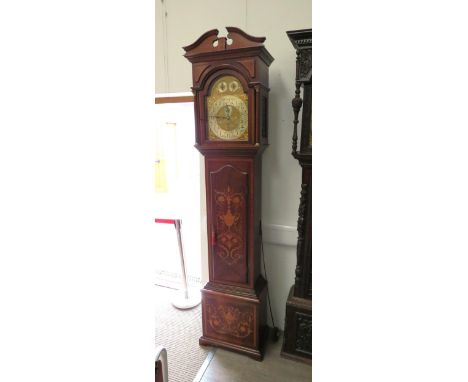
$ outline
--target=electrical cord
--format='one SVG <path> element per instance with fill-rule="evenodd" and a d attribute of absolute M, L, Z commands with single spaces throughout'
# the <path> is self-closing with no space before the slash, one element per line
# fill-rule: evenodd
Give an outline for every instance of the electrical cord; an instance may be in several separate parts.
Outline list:
<path fill-rule="evenodd" d="M 275 326 L 274 319 L 272 311 L 271 301 L 269 291 L 269 287 L 267 274 L 266 270 L 265 259 L 263 242 L 262 227 L 262 223 L 260 220 L 260 227 L 259 231 L 260 235 L 261 251 L 263 266 L 265 278 L 267 282 L 267 299 L 270 312 L 271 319 L 273 327 L 273 334 L 272 338 L 274 342 L 278 341 L 280 334 L 279 329 Z"/>

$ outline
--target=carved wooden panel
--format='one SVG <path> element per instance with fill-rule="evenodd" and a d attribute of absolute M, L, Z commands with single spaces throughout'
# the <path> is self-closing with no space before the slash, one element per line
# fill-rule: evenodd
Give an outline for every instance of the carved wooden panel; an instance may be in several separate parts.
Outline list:
<path fill-rule="evenodd" d="M 256 342 L 256 307 L 254 304 L 245 302 L 235 298 L 219 298 L 216 296 L 204 295 L 205 305 L 205 328 L 204 333 L 209 337 L 237 344 L 241 346 L 254 347 Z"/>
<path fill-rule="evenodd" d="M 295 351 L 306 354 L 311 356 L 312 348 L 311 344 L 312 334 L 312 317 L 309 315 L 297 312 L 296 315 L 296 334 Z"/>
<path fill-rule="evenodd" d="M 241 283 L 246 283 L 248 274 L 247 269 L 247 226 L 249 174 L 232 164 L 226 164 L 222 162 L 217 162 L 209 173 L 211 197 L 210 203 L 211 211 L 211 244 L 213 277 L 219 281 Z"/>
<path fill-rule="evenodd" d="M 308 152 L 308 150 L 311 150 L 312 138 L 312 91 L 311 82 L 304 84 L 303 88 L 304 100 L 302 112 L 301 132 L 300 137 L 300 152 Z"/>
<path fill-rule="evenodd" d="M 297 259 L 295 273 L 295 296 L 304 298 L 311 297 L 309 285 L 311 285 L 311 213 L 311 187 L 309 178 L 306 183 L 301 184 L 300 203 L 299 203 L 297 227 L 298 234 L 297 249 Z M 309 174 L 310 170 L 306 170 L 307 174 Z"/>
<path fill-rule="evenodd" d="M 308 363 L 311 361 L 312 343 L 312 325 L 311 304 L 311 300 L 293 296 L 294 289 L 292 287 L 286 304 L 285 327 L 281 355 L 285 357 Z"/>
<path fill-rule="evenodd" d="M 312 49 L 304 49 L 298 51 L 299 71 L 298 75 L 299 73 L 298 79 L 301 81 L 310 81 L 311 76 L 312 64 Z"/>

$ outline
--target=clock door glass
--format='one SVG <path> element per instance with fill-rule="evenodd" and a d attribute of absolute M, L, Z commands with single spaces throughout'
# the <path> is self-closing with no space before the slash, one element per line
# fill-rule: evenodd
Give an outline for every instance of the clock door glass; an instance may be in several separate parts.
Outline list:
<path fill-rule="evenodd" d="M 237 78 L 233 76 L 222 76 L 215 82 L 207 99 L 208 125 L 208 139 L 214 141 L 218 140 L 239 141 L 248 141 L 248 97 L 244 92 L 241 84 Z"/>

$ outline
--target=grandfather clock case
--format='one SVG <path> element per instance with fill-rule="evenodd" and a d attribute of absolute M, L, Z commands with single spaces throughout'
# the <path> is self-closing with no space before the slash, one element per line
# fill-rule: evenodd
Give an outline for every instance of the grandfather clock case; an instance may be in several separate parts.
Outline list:
<path fill-rule="evenodd" d="M 263 44 L 265 37 L 252 37 L 236 27 L 227 27 L 227 37 L 219 37 L 216 29 L 206 32 L 191 45 L 184 47 L 186 57 L 192 64 L 196 141 L 195 146 L 205 158 L 205 174 L 209 266 L 209 281 L 202 290 L 202 310 L 203 334 L 199 341 L 201 345 L 210 345 L 224 348 L 245 354 L 257 360 L 263 359 L 263 346 L 268 330 L 266 323 L 266 301 L 267 283 L 260 273 L 261 168 L 262 153 L 268 144 L 268 83 L 269 67 L 273 59 Z"/>
<path fill-rule="evenodd" d="M 311 304 L 312 293 L 311 289 L 312 275 L 311 220 L 312 204 L 311 191 L 312 185 L 311 180 L 312 148 L 311 143 L 312 90 L 312 29 L 306 29 L 286 32 L 296 51 L 296 65 L 295 96 L 292 101 L 292 106 L 294 114 L 292 146 L 292 156 L 297 159 L 302 170 L 302 176 L 297 227 L 298 234 L 297 249 L 297 260 L 295 272 L 295 284 L 291 287 L 286 306 L 285 330 L 281 356 L 309 363 L 311 362 L 312 315 Z"/>

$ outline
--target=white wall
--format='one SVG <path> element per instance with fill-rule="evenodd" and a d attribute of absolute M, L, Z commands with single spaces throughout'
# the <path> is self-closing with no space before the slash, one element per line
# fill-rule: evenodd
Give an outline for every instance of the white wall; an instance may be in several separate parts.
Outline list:
<path fill-rule="evenodd" d="M 199 156 L 197 151 L 193 149 L 193 142 L 195 138 L 195 131 L 193 115 L 193 102 L 183 103 L 159 104 L 154 106 L 156 110 L 156 120 L 159 129 L 160 141 L 163 145 L 155 159 L 166 159 L 167 179 L 168 188 L 167 192 L 156 193 L 154 208 L 154 218 L 182 218 L 182 230 L 184 250 L 184 255 L 189 277 L 197 279 L 201 278 L 200 247 L 200 190 L 199 186 L 200 176 Z M 157 270 L 181 275 L 181 267 L 175 229 L 173 225 L 161 224 L 155 224 L 155 238 L 158 244 L 157 263 Z M 187 190 L 190 190 L 190 197 L 187 197 Z M 171 123 L 171 127 L 167 128 L 166 123 Z"/>
<path fill-rule="evenodd" d="M 312 23 L 311 16 L 312 9 L 310 0 L 298 0 L 292 1 L 274 0 L 239 1 L 213 0 L 186 1 L 182 0 L 156 0 L 156 93 L 191 91 L 191 64 L 183 56 L 184 52 L 182 47 L 191 44 L 202 34 L 208 30 L 216 28 L 225 35 L 225 26 L 235 26 L 254 36 L 266 36 L 265 46 L 275 59 L 270 68 L 269 127 L 269 138 L 270 144 L 263 157 L 262 202 L 262 218 L 266 241 L 279 230 L 284 227 L 284 242 L 265 243 L 265 253 L 275 324 L 283 328 L 285 305 L 289 288 L 293 283 L 296 258 L 295 248 L 297 213 L 298 208 L 301 172 L 298 163 L 291 155 L 292 122 L 293 118 L 291 103 L 294 93 L 295 61 L 295 51 L 286 34 L 288 30 L 311 28 Z"/>

